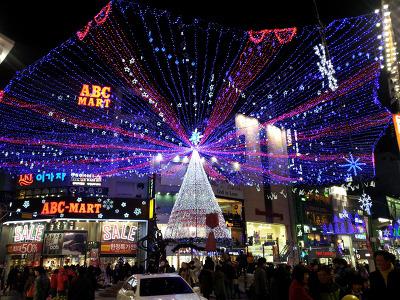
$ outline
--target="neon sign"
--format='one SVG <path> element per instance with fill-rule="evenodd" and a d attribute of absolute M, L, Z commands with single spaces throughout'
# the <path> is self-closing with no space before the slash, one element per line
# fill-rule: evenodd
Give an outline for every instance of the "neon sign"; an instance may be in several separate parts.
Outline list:
<path fill-rule="evenodd" d="M 385 238 L 400 239 L 400 227 L 398 223 L 397 222 L 394 226 L 390 225 L 388 226 L 386 230 L 383 231 L 383 237 Z"/>
<path fill-rule="evenodd" d="M 102 237 L 104 241 L 117 240 L 126 240 L 134 242 L 136 240 L 137 230 L 137 226 L 130 226 L 129 224 L 123 223 L 122 224 L 122 225 L 118 223 L 105 223 L 107 224 L 103 224 L 103 233 Z"/>
<path fill-rule="evenodd" d="M 102 203 L 85 203 L 71 202 L 67 203 L 66 201 L 60 201 L 56 202 L 50 201 L 52 202 L 46 202 L 44 203 L 41 211 L 41 215 L 45 215 L 62 214 L 67 213 L 88 214 L 99 214 L 102 207 Z"/>
<path fill-rule="evenodd" d="M 90 174 L 80 173 L 71 173 L 71 181 L 72 185 L 77 186 L 101 186 L 102 181 L 102 177 L 99 175 Z"/>
<path fill-rule="evenodd" d="M 38 182 L 45 183 L 43 182 L 48 181 L 52 182 L 55 180 L 61 181 L 65 181 L 66 173 L 60 172 L 55 173 L 53 172 L 49 172 L 42 171 L 44 172 L 35 175 L 35 177 L 31 174 L 23 174 L 19 175 L 18 184 L 21 186 L 28 186 L 33 184 L 35 180 Z"/>
<path fill-rule="evenodd" d="M 42 239 L 45 227 L 43 224 L 29 224 L 31 225 L 25 224 L 26 225 L 16 226 L 14 230 L 14 242 L 35 241 L 42 241 Z"/>
<path fill-rule="evenodd" d="M 110 103 L 110 99 L 111 93 L 110 95 L 111 88 L 107 86 L 103 87 L 96 85 L 91 85 L 91 89 L 88 84 L 84 84 L 78 98 L 78 105 L 84 106 L 95 107 L 105 108 L 109 108 Z"/>
<path fill-rule="evenodd" d="M 28 186 L 32 184 L 33 184 L 33 174 L 23 174 L 19 175 L 18 185 L 19 184 L 21 186 Z"/>
<path fill-rule="evenodd" d="M 35 178 L 37 182 L 44 182 L 47 180 L 51 182 L 53 182 L 55 178 L 55 180 L 64 181 L 65 179 L 66 173 L 60 173 L 62 172 L 55 173 L 51 172 L 51 173 L 42 172 L 42 173 L 37 174 Z"/>

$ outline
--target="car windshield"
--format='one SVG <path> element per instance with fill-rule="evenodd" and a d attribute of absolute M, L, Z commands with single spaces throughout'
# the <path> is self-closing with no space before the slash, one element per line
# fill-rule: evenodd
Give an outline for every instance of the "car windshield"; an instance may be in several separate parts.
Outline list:
<path fill-rule="evenodd" d="M 153 278 L 145 278 L 141 279 L 140 284 L 140 296 L 154 296 L 161 295 L 180 294 L 184 294 L 193 293 L 193 291 L 189 285 L 180 277 L 157 277 Z"/>

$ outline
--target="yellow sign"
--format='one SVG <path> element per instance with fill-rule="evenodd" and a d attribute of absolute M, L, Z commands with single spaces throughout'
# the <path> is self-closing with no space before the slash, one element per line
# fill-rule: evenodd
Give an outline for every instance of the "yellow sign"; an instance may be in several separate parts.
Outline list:
<path fill-rule="evenodd" d="M 394 114 L 393 117 L 393 121 L 395 128 L 396 136 L 399 148 L 400 151 L 400 114 Z"/>

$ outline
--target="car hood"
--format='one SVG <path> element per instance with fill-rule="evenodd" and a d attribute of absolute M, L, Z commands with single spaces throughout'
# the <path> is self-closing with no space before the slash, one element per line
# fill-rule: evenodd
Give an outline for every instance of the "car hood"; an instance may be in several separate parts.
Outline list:
<path fill-rule="evenodd" d="M 201 299 L 198 294 L 194 293 L 192 294 L 187 294 L 169 295 L 150 296 L 144 297 L 140 297 L 141 300 L 143 299 L 144 300 L 197 300 Z"/>

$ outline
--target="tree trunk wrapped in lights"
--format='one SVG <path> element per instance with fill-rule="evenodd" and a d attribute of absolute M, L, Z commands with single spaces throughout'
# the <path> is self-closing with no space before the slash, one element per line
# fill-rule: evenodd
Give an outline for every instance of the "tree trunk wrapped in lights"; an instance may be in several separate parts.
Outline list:
<path fill-rule="evenodd" d="M 230 233 L 227 227 L 221 211 L 201 162 L 199 154 L 196 150 L 194 150 L 186 173 L 171 214 L 165 234 L 165 238 L 170 239 L 186 239 L 195 238 L 206 239 L 211 229 L 206 223 L 206 216 L 209 214 L 216 214 L 218 219 L 217 226 L 212 229 L 216 239 L 223 239 L 230 238 Z"/>

